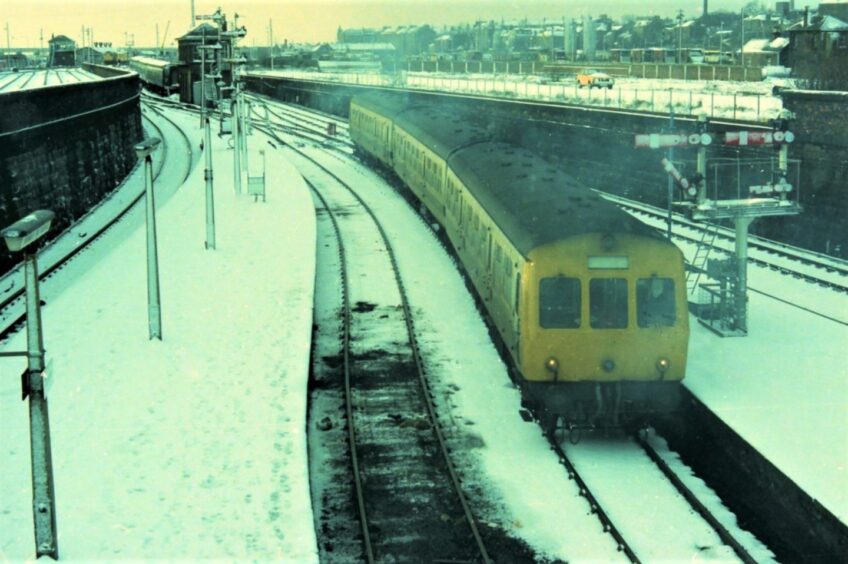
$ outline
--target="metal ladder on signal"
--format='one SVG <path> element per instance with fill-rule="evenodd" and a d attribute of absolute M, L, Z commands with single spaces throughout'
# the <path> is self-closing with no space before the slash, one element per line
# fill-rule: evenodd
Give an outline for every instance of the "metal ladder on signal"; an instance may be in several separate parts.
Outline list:
<path fill-rule="evenodd" d="M 692 295 L 697 287 L 701 276 L 704 272 L 710 252 L 712 249 L 720 227 L 719 223 L 707 223 L 703 231 L 702 236 L 697 246 L 695 255 L 689 265 L 686 277 L 688 294 Z"/>

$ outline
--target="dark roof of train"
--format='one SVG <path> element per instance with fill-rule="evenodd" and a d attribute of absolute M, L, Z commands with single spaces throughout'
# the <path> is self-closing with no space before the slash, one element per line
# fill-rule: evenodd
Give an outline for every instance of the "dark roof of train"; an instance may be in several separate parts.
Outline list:
<path fill-rule="evenodd" d="M 356 97 L 357 102 L 392 118 L 395 123 L 415 136 L 448 162 L 449 166 L 491 216 L 499 227 L 524 255 L 539 246 L 577 235 L 594 232 L 630 233 L 650 237 L 663 238 L 657 232 L 582 185 L 564 170 L 561 164 L 553 164 L 525 148 L 503 141 L 493 141 L 493 130 L 487 116 L 472 113 L 468 110 L 446 105 L 410 103 L 410 98 L 379 94 Z"/>
<path fill-rule="evenodd" d="M 562 170 L 561 165 L 555 165 L 522 147 L 500 141 L 474 145 L 458 150 L 448 164 L 523 255 L 539 246 L 582 234 L 595 232 L 630 233 L 648 237 L 661 237 L 656 231 L 580 184 L 571 176 Z"/>

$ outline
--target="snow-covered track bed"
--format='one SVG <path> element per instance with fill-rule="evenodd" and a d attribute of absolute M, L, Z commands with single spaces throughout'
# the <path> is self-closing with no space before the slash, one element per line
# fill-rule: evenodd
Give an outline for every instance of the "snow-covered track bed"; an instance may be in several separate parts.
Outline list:
<path fill-rule="evenodd" d="M 350 142 L 350 136 L 347 122 L 336 116 L 321 111 L 296 104 L 288 104 L 260 94 L 251 93 L 247 94 L 247 99 L 260 105 L 264 105 L 278 112 L 300 120 L 304 123 L 312 126 L 318 131 L 326 132 L 328 124 L 335 124 L 339 138 Z"/>
<path fill-rule="evenodd" d="M 252 117 L 269 127 L 281 132 L 288 133 L 309 141 L 319 142 L 326 147 L 349 153 L 354 149 L 348 135 L 340 136 L 328 134 L 326 124 L 322 127 L 304 121 L 300 114 L 291 114 L 284 105 L 278 103 L 275 107 L 270 104 L 257 107 L 251 106 Z"/>
<path fill-rule="evenodd" d="M 346 420 L 352 476 L 361 528 L 361 555 L 365 560 L 428 561 L 490 561 L 452 463 L 432 400 L 413 324 L 412 316 L 392 247 L 376 216 L 359 196 L 337 176 L 310 159 L 305 153 L 285 144 L 286 150 L 316 194 L 338 233 L 343 300 L 340 365 L 344 374 Z M 339 544 L 342 540 L 333 538 L 325 541 Z M 277 136 L 278 143 L 287 143 Z"/>
<path fill-rule="evenodd" d="M 737 527 L 735 518 L 712 492 L 668 451 L 664 441 L 650 434 L 632 439 L 616 433 L 601 437 L 597 433 L 577 444 L 572 444 L 560 434 L 554 434 L 552 445 L 572 478 L 607 532 L 613 536 L 624 555 L 632 562 L 673 561 L 695 560 L 700 558 L 751 563 L 766 561 L 772 558 L 771 552 L 749 533 Z"/>
<path fill-rule="evenodd" d="M 126 182 L 116 189 L 40 250 L 38 258 L 40 280 L 46 281 L 68 265 L 124 219 L 131 210 L 138 209 L 145 193 L 144 181 L 136 182 L 131 185 Z M 191 171 L 192 151 L 188 137 L 179 125 L 160 112 L 151 111 L 151 115 L 143 112 L 143 120 L 149 130 L 162 139 L 162 147 L 154 153 L 154 163 L 153 168 L 154 186 L 159 194 L 163 173 L 171 167 L 180 167 L 187 158 L 187 166 L 174 186 L 166 187 L 167 192 L 174 190 L 185 181 Z M 25 317 L 23 268 L 19 265 L 0 277 L 0 339 L 5 338 Z M 50 303 L 50 287 L 42 287 L 41 295 L 43 302 Z M 140 160 L 127 178 L 132 177 L 144 163 Z"/>

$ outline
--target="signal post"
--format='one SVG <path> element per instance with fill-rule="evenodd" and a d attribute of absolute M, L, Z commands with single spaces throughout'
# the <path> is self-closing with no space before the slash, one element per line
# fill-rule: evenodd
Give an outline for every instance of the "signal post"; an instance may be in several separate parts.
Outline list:
<path fill-rule="evenodd" d="M 710 249 L 702 250 L 701 245 L 712 246 L 712 240 L 705 242 L 708 229 L 690 266 L 697 271 L 692 291 L 696 288 L 701 267 L 705 265 L 707 275 L 719 283 L 703 283 L 699 286 L 711 296 L 710 307 L 698 312 L 700 321 L 713 331 L 723 336 L 746 336 L 748 331 L 747 306 L 747 278 L 748 232 L 751 224 L 757 217 L 797 215 L 803 210 L 796 199 L 790 199 L 790 193 L 799 191 L 789 181 L 789 168 L 788 147 L 794 140 L 794 134 L 788 129 L 791 114 L 785 110 L 772 123 L 773 131 L 740 131 L 726 132 L 723 136 L 724 146 L 773 146 L 779 151 L 777 168 L 773 177 L 762 184 L 748 186 L 747 198 L 737 193 L 737 198 L 723 199 L 719 197 L 720 186 L 713 186 L 708 192 L 706 148 L 712 143 L 712 136 L 707 132 L 707 116 L 700 116 L 693 134 L 659 134 L 635 135 L 635 148 L 650 148 L 698 146 L 696 173 L 687 179 L 667 158 L 661 161 L 664 168 L 681 188 L 683 198 L 676 203 L 693 221 L 708 221 L 713 223 L 713 240 L 718 229 L 716 222 L 725 219 L 733 220 L 735 228 L 735 244 L 733 257 L 729 259 L 706 260 Z M 697 264 L 700 256 L 703 260 L 702 264 Z"/>

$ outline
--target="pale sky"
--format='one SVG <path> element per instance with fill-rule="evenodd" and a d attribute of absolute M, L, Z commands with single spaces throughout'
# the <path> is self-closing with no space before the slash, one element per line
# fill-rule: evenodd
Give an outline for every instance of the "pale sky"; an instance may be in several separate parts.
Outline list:
<path fill-rule="evenodd" d="M 266 45 L 268 41 L 268 23 L 272 18 L 275 41 L 315 42 L 334 41 L 337 27 L 379 27 L 384 25 L 427 24 L 435 26 L 484 20 L 517 19 L 526 17 L 531 19 L 573 17 L 606 13 L 614 17 L 630 14 L 671 16 L 680 8 L 688 18 L 701 15 L 703 0 L 654 0 L 649 3 L 636 0 L 523 0 L 441 0 L 430 2 L 419 0 L 293 0 L 262 1 L 248 0 L 214 1 L 196 0 L 196 14 L 212 13 L 219 5 L 229 17 L 238 12 L 248 30 L 245 45 Z M 39 32 L 43 29 L 45 46 L 51 34 L 64 34 L 79 42 L 83 25 L 93 28 L 94 41 L 110 41 L 115 45 L 125 45 L 125 32 L 135 36 L 135 46 L 154 46 L 158 22 L 161 41 L 169 24 L 165 45 L 175 47 L 174 38 L 188 31 L 191 17 L 191 0 L 3 0 L 0 11 L 0 44 L 5 50 L 7 23 L 12 48 L 39 47 Z M 739 10 L 747 0 L 709 0 L 709 10 Z"/>

